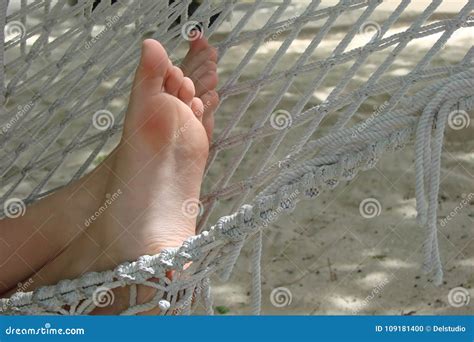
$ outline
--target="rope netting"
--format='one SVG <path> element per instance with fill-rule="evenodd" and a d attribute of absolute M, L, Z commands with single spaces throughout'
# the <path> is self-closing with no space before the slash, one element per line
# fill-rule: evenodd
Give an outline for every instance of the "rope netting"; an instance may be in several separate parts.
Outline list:
<path fill-rule="evenodd" d="M 252 313 L 260 313 L 261 292 L 260 263 L 262 248 L 262 230 L 285 213 L 291 212 L 301 199 L 314 199 L 322 190 L 335 188 L 341 180 L 352 180 L 359 171 L 373 168 L 383 153 L 399 149 L 411 142 L 415 144 L 416 196 L 419 223 L 426 231 L 424 271 L 432 273 L 435 283 L 440 284 L 443 276 L 438 246 L 436 220 L 441 150 L 446 123 L 451 113 L 472 110 L 474 91 L 474 48 L 467 47 L 464 57 L 455 63 L 440 65 L 432 62 L 457 30 L 472 30 L 474 19 L 470 14 L 474 6 L 474 0 L 465 1 L 459 12 L 445 18 L 432 18 L 442 0 L 433 1 L 400 31 L 397 23 L 411 1 L 403 0 L 381 20 L 371 19 L 382 1 L 341 1 L 328 7 L 323 1 L 311 0 L 294 16 L 291 0 L 268 4 L 259 0 L 249 3 L 204 1 L 192 14 L 188 11 L 191 1 L 79 1 L 72 6 L 65 0 L 21 1 L 21 6 L 7 15 L 6 2 L 0 4 L 0 20 L 5 26 L 1 57 L 5 67 L 0 90 L 4 105 L 1 114 L 1 208 L 3 217 L 14 204 L 19 210 L 89 173 L 118 142 L 126 109 L 123 102 L 130 90 L 133 72 L 140 54 L 140 42 L 145 36 L 160 40 L 175 63 L 179 61 L 192 28 L 198 25 L 218 50 L 219 64 L 232 63 L 231 73 L 222 75 L 219 93 L 221 100 L 216 114 L 217 130 L 208 161 L 197 235 L 189 239 L 180 247 L 117 266 L 113 271 L 89 273 L 75 280 L 67 280 L 29 292 L 18 292 L 2 302 L 8 313 L 61 314 L 88 314 L 101 306 L 97 298 L 118 288 L 127 287 L 131 304 L 122 314 L 137 314 L 158 307 L 160 314 L 189 314 L 199 301 L 210 315 L 213 309 L 209 277 L 216 275 L 227 281 L 246 240 L 252 242 Z M 405 74 L 395 76 L 389 71 L 413 41 L 436 35 L 436 42 L 421 55 L 416 65 Z M 318 49 L 330 32 L 339 32 L 341 25 L 345 31 L 329 55 L 320 55 Z M 304 86 L 295 104 L 288 106 L 284 94 L 302 78 Z M 157 291 L 149 302 L 137 305 L 137 287 L 148 287 Z M 384 102 L 368 117 L 361 108 L 369 99 Z M 361 85 L 352 82 L 361 70 L 371 66 L 370 76 Z M 269 60 L 258 57 L 268 44 L 280 44 Z M 303 35 L 307 43 L 300 53 L 290 53 L 295 40 Z M 313 93 L 322 87 L 330 89 L 324 100 L 314 104 Z M 233 49 L 241 49 L 240 60 L 227 57 Z M 250 157 L 264 143 L 266 152 L 258 158 Z M 374 29 L 362 44 L 356 40 L 370 28 Z M 256 111 L 258 101 L 264 101 L 264 109 Z M 258 74 L 248 66 L 259 64 Z M 165 275 L 170 271 L 175 272 L 171 280 Z M 266 19 L 254 23 L 260 15 Z"/>

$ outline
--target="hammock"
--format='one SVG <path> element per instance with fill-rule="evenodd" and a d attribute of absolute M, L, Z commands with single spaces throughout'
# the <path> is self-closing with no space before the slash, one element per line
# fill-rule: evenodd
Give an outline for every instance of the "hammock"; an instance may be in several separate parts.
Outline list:
<path fill-rule="evenodd" d="M 158 307 L 161 315 L 190 314 L 199 301 L 208 315 L 213 313 L 210 277 L 228 279 L 245 242 L 252 244 L 251 310 L 254 315 L 261 312 L 260 260 L 262 251 L 262 230 L 281 216 L 292 211 L 300 200 L 316 198 L 321 191 L 336 187 L 340 180 L 352 180 L 359 171 L 373 168 L 382 154 L 414 143 L 415 154 L 417 220 L 426 233 L 424 271 L 431 272 L 435 284 L 441 284 L 443 275 L 438 245 L 436 219 L 440 172 L 440 159 L 445 127 L 464 119 L 474 103 L 474 48 L 470 47 L 462 60 L 449 65 L 435 66 L 430 64 L 456 30 L 472 30 L 474 0 L 466 0 L 461 10 L 450 17 L 428 22 L 442 1 L 434 0 L 410 22 L 409 28 L 398 33 L 388 34 L 411 1 L 403 0 L 379 24 L 370 18 L 382 1 L 339 1 L 329 5 L 313 0 L 298 15 L 291 16 L 292 1 L 269 4 L 259 0 L 249 3 L 204 1 L 192 14 L 187 13 L 191 1 L 129 1 L 128 6 L 118 2 L 85 0 L 71 6 L 66 0 L 21 0 L 21 6 L 7 15 L 7 1 L 0 3 L 1 40 L 5 42 L 1 48 L 0 100 L 4 103 L 0 118 L 3 130 L 1 136 L 1 215 L 18 214 L 28 205 L 78 179 L 95 167 L 97 160 L 110 151 L 120 136 L 125 108 L 117 108 L 113 101 L 128 96 L 133 72 L 140 53 L 140 42 L 146 34 L 162 42 L 176 63 L 179 50 L 195 33 L 196 24 L 215 42 L 221 63 L 230 49 L 245 46 L 242 59 L 236 63 L 231 75 L 221 75 L 220 103 L 216 116 L 228 119 L 213 141 L 205 176 L 214 180 L 198 203 L 190 203 L 190 210 L 200 211 L 198 234 L 185 241 L 181 247 L 119 265 L 113 270 L 89 273 L 77 279 L 67 280 L 29 292 L 18 292 L 0 303 L 6 314 L 88 314 L 108 300 L 114 289 L 126 286 L 130 293 L 130 305 L 122 314 L 137 314 Z M 387 77 L 387 71 L 410 42 L 432 35 L 440 35 L 411 71 L 404 75 Z M 336 23 L 347 23 L 346 33 L 329 56 L 310 58 Z M 315 105 L 309 102 L 315 90 L 338 68 L 344 70 L 325 100 Z M 310 79 L 296 105 L 290 108 L 283 106 L 284 95 L 296 80 L 302 77 Z M 316 27 L 305 50 L 281 67 L 291 44 L 301 34 Z M 361 107 L 368 98 L 388 98 L 373 115 L 357 121 Z M 362 86 L 351 87 L 351 80 L 369 59 L 376 69 Z M 255 59 L 260 48 L 277 39 L 282 43 L 270 60 Z M 136 304 L 137 286 L 147 286 L 156 289 L 156 294 L 148 303 Z M 248 163 L 248 152 L 264 141 L 269 150 L 256 162 Z M 256 113 L 252 106 L 264 92 L 270 95 L 263 111 Z M 370 34 L 366 45 L 351 47 L 352 39 L 365 32 Z M 229 164 L 214 171 L 215 161 L 223 154 L 232 156 Z M 257 61 L 262 64 L 259 75 L 246 73 L 248 65 Z M 231 117 L 222 110 L 227 102 L 232 104 Z M 321 125 L 327 116 L 335 119 L 329 127 Z M 298 137 L 296 145 L 287 143 L 290 135 Z M 370 58 L 387 50 L 383 59 Z M 172 281 L 165 276 L 171 269 L 174 273 Z M 265 16 L 257 26 L 254 17 Z M 220 206 L 225 198 L 232 206 Z M 96 121 L 97 112 L 106 116 Z M 17 102 L 19 98 L 30 99 L 25 103 Z"/>

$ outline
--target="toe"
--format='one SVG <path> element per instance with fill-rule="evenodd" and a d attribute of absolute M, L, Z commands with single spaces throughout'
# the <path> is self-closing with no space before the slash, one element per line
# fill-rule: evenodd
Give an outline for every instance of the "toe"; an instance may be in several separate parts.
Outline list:
<path fill-rule="evenodd" d="M 218 93 L 214 90 L 209 90 L 211 91 L 206 92 L 201 98 L 205 107 L 205 113 L 210 112 L 214 112 L 219 102 L 219 97 Z"/>
<path fill-rule="evenodd" d="M 191 101 L 192 101 L 195 95 L 195 89 L 193 81 L 189 78 L 188 77 L 184 77 L 181 87 L 179 90 L 178 94 L 178 98 L 188 105 L 191 105 Z"/>
<path fill-rule="evenodd" d="M 170 71 L 167 75 L 167 77 L 165 81 L 165 88 L 166 92 L 174 96 L 178 96 L 179 91 L 181 88 L 184 80 L 184 76 L 183 73 L 179 67 L 173 66 Z"/>
<path fill-rule="evenodd" d="M 202 122 L 204 110 L 204 106 L 202 101 L 200 98 L 194 97 L 191 102 L 191 108 L 196 117 L 197 118 Z"/>
<path fill-rule="evenodd" d="M 206 116 L 214 113 L 219 103 L 219 98 L 218 94 L 215 90 L 211 90 L 204 94 L 201 98 L 202 101 L 204 106 L 204 116 Z"/>
<path fill-rule="evenodd" d="M 217 51 L 214 47 L 209 47 L 205 49 L 198 51 L 190 50 L 183 61 L 181 66 L 186 76 L 190 76 L 200 67 L 206 62 L 208 61 L 216 63 L 217 61 Z"/>
<path fill-rule="evenodd" d="M 213 62 L 217 63 L 218 55 L 218 50 L 214 47 L 209 47 L 209 60 L 213 61 Z"/>
<path fill-rule="evenodd" d="M 150 89 L 154 91 L 161 91 L 161 89 L 169 67 L 169 58 L 164 48 L 158 41 L 151 39 L 147 39 L 143 42 L 140 62 L 136 72 L 134 83 L 134 88 L 142 84 L 144 85 L 143 89 Z"/>
<path fill-rule="evenodd" d="M 207 71 L 212 71 L 217 72 L 217 65 L 214 61 L 206 60 L 190 75 L 191 79 L 196 78 L 202 77 Z"/>
<path fill-rule="evenodd" d="M 189 43 L 190 50 L 196 53 L 197 52 L 201 51 L 209 47 L 209 44 L 207 38 L 202 35 L 201 35 L 199 39 L 190 40 Z"/>
<path fill-rule="evenodd" d="M 217 73 L 215 70 L 209 69 L 211 70 L 204 71 L 202 75 L 198 76 L 195 80 L 192 78 L 195 83 L 196 91 L 196 96 L 200 97 L 207 93 L 207 92 L 211 91 L 215 89 L 218 83 L 218 78 Z"/>
<path fill-rule="evenodd" d="M 208 60 L 198 67 L 196 71 L 189 76 L 195 84 L 196 90 L 196 96 L 200 97 L 204 94 L 210 90 L 213 90 L 216 86 L 218 81 L 217 72 L 217 66 L 215 62 Z"/>

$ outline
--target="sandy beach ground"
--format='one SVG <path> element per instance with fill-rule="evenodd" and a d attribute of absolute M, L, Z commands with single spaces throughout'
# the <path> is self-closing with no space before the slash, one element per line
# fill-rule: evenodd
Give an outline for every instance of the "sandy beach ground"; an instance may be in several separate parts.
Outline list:
<path fill-rule="evenodd" d="M 265 230 L 262 266 L 263 272 L 263 313 L 279 315 L 306 314 L 393 314 L 398 315 L 421 314 L 468 314 L 474 312 L 473 302 L 457 308 L 449 304 L 448 295 L 453 288 L 463 287 L 473 296 L 474 267 L 474 128 L 472 124 L 463 130 L 447 129 L 442 161 L 439 219 L 443 219 L 455 210 L 455 218 L 438 231 L 445 274 L 444 284 L 438 288 L 421 272 L 422 246 L 425 236 L 422 228 L 416 224 L 414 162 L 413 146 L 383 157 L 376 168 L 362 173 L 350 182 L 342 182 L 336 189 L 326 192 L 315 200 L 300 202 L 292 214 L 283 217 Z M 250 271 L 251 247 L 247 244 L 229 281 L 214 286 L 215 302 L 227 314 L 249 314 L 251 282 Z M 402 75 L 411 70 L 440 36 L 434 35 L 409 44 L 387 73 L 387 77 Z M 474 42 L 472 30 L 456 33 L 431 65 L 435 66 L 454 63 L 462 58 Z M 308 78 L 299 77 L 284 97 L 278 108 L 290 110 L 307 88 Z M 328 75 L 327 82 L 314 91 L 307 108 L 324 100 L 348 65 Z M 291 65 L 307 46 L 311 37 L 316 33 L 316 29 L 295 40 L 279 66 Z M 387 36 L 405 29 L 426 5 L 427 1 L 417 1 L 411 5 L 401 18 L 400 23 L 388 32 Z M 388 54 L 384 52 L 371 57 L 350 86 L 356 87 L 364 82 Z M 329 55 L 348 31 L 342 30 L 326 37 L 316 51 L 314 58 Z M 261 47 L 252 61 L 256 68 L 268 61 L 282 42 L 276 40 Z M 381 205 L 380 214 L 373 218 L 362 218 L 359 208 L 360 203 L 367 198 L 375 198 Z M 225 75 L 242 53 L 242 48 L 229 51 L 220 65 L 219 72 Z M 463 6 L 461 2 L 446 1 L 436 13 L 438 17 L 449 17 Z M 385 1 L 370 19 L 380 23 L 397 1 Z M 389 96 L 367 101 L 356 116 L 359 121 Z M 254 156 L 247 156 L 249 167 L 265 154 L 265 143 L 253 151 Z M 272 96 L 271 92 L 260 94 L 254 111 L 262 110 Z M 348 49 L 364 44 L 366 37 L 360 37 L 352 42 Z M 350 25 L 357 16 L 355 15 L 341 22 L 342 26 Z M 253 122 L 251 113 L 240 128 Z M 322 132 L 335 121 L 329 119 L 322 127 Z M 222 108 L 222 113 L 231 116 L 232 108 Z M 217 117 L 217 127 L 223 127 L 219 120 L 225 121 L 228 117 Z M 456 211 L 466 197 L 469 204 Z M 243 77 L 252 78 L 253 67 Z M 286 144 L 297 141 L 296 137 L 289 138 Z M 225 156 L 219 162 L 226 164 Z"/>
<path fill-rule="evenodd" d="M 448 295 L 453 288 L 462 287 L 471 298 L 474 294 L 474 121 L 459 131 L 447 128 L 442 158 L 441 181 L 438 216 L 440 221 L 455 212 L 452 219 L 438 230 L 445 276 L 444 283 L 437 288 L 421 271 L 424 230 L 416 224 L 414 162 L 413 146 L 384 156 L 374 169 L 361 173 L 350 182 L 341 182 L 336 189 L 322 193 L 316 200 L 299 202 L 296 210 L 265 229 L 262 265 L 263 313 L 276 315 L 309 314 L 392 314 L 399 315 L 422 314 L 473 314 L 474 299 L 459 307 L 449 304 Z M 214 281 L 213 290 L 218 314 L 249 314 L 251 248 L 245 246 L 229 282 Z M 439 38 L 438 34 L 411 42 L 383 76 L 387 78 L 407 74 Z M 453 64 L 461 60 L 473 43 L 474 32 L 472 28 L 457 31 L 430 66 Z M 281 46 L 283 34 L 261 46 L 239 80 L 253 79 Z M 310 62 L 329 56 L 357 17 L 358 12 L 344 21 L 326 37 L 312 55 Z M 283 70 L 300 56 L 322 23 L 316 23 L 303 31 L 293 43 L 276 67 L 276 71 Z M 247 132 L 280 84 L 275 83 L 263 89 L 233 133 Z M 265 154 L 271 140 L 264 139 L 252 147 L 231 182 L 246 178 Z M 313 90 L 305 109 L 322 102 L 351 64 L 344 64 L 331 72 L 321 86 Z M 238 47 L 231 48 L 220 62 L 218 70 L 222 85 L 251 45 L 247 41 Z M 279 109 L 290 110 L 307 90 L 312 74 L 298 77 L 278 105 Z M 205 181 L 204 193 L 211 191 L 232 159 L 233 149 L 219 154 Z M 381 51 L 370 57 L 348 86 L 349 91 L 364 83 L 390 51 Z M 216 116 L 216 137 L 231 119 L 242 98 L 236 96 L 226 100 Z M 81 152 L 47 183 L 50 188 L 63 184 L 80 165 L 86 154 Z M 426 5 L 427 1 L 416 1 L 386 36 L 404 30 Z M 388 94 L 367 100 L 356 115 L 355 121 L 365 118 L 378 106 L 389 98 Z M 376 199 L 380 205 L 379 214 L 372 218 L 362 217 L 359 204 L 367 198 Z M 444 1 L 435 18 L 452 17 L 466 1 Z M 232 199 L 220 202 L 208 222 L 213 223 L 219 217 L 230 213 L 233 206 Z M 386 1 L 369 19 L 381 24 L 396 1 Z M 21 183 L 16 195 L 27 194 L 47 169 Z M 298 138 L 298 132 L 289 135 L 272 160 L 277 161 Z M 220 41 L 240 17 L 237 11 L 232 20 L 224 24 L 212 41 Z M 348 46 L 347 50 L 363 45 L 371 36 L 360 35 Z M 268 14 L 262 13 L 249 24 L 248 30 L 261 26 Z M 331 115 L 314 137 L 322 136 L 334 122 Z M 117 142 L 115 138 L 99 157 L 95 166 Z M 124 108 L 127 98 L 113 102 L 113 108 Z M 99 97 L 111 84 L 106 84 L 97 91 Z M 306 2 L 295 1 L 297 12 Z M 68 140 L 66 136 L 58 142 L 62 147 Z M 332 5 L 333 1 L 322 1 L 326 7 Z M 185 49 L 180 49 L 176 55 L 182 55 Z M 22 103 L 20 98 L 10 104 Z"/>

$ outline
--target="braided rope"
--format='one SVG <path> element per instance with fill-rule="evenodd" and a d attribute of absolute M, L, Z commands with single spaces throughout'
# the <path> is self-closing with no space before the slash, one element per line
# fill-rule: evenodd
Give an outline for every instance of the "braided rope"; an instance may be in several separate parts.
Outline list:
<path fill-rule="evenodd" d="M 220 61 L 231 47 L 250 42 L 250 47 L 220 90 L 221 103 L 239 94 L 246 95 L 213 146 L 207 171 L 220 152 L 238 146 L 243 147 L 227 168 L 218 184 L 202 199 L 207 208 L 200 222 L 201 233 L 186 240 L 180 248 L 166 250 L 155 256 L 143 256 L 136 261 L 119 265 L 113 270 L 89 273 L 77 279 L 67 280 L 26 293 L 18 292 L 8 299 L 2 299 L 0 303 L 6 314 L 89 314 L 102 304 L 95 299 L 103 291 L 110 296 L 116 288 L 129 286 L 129 306 L 122 314 L 137 314 L 159 307 L 161 315 L 190 314 L 197 299 L 201 298 L 207 315 L 213 313 L 209 276 L 216 274 L 227 280 L 243 245 L 250 236 L 253 240 L 252 271 L 252 313 L 259 314 L 261 310 L 261 278 L 262 230 L 281 215 L 292 211 L 299 200 L 316 198 L 323 189 L 336 187 L 340 180 L 352 180 L 359 171 L 373 168 L 384 152 L 399 149 L 415 138 L 416 196 L 420 223 L 426 230 L 424 270 L 433 273 L 436 285 L 443 279 L 436 230 L 436 218 L 442 145 L 446 121 L 453 109 L 470 110 L 474 106 L 472 48 L 458 65 L 429 68 L 429 63 L 457 29 L 474 26 L 474 20 L 468 16 L 474 5 L 471 0 L 452 18 L 424 24 L 440 4 L 440 0 L 433 1 L 404 32 L 384 37 L 410 2 L 403 0 L 384 22 L 377 37 L 362 47 L 347 51 L 349 44 L 381 1 L 340 1 L 336 6 L 320 9 L 320 1 L 314 0 L 296 18 L 282 19 L 289 6 L 289 0 L 279 4 L 262 27 L 249 32 L 242 32 L 255 12 L 263 5 L 261 0 L 250 5 L 228 35 L 217 45 Z M 125 110 L 117 113 L 115 123 L 104 132 L 90 132 L 91 121 L 87 120 L 89 113 L 106 108 L 115 99 L 127 93 L 131 83 L 130 76 L 139 53 L 136 44 L 145 32 L 150 32 L 172 52 L 181 44 L 180 26 L 173 26 L 178 18 L 209 23 L 212 15 L 221 13 L 207 32 L 211 36 L 231 13 L 234 2 L 216 6 L 207 0 L 189 19 L 187 13 L 188 2 L 135 2 L 118 12 L 119 7 L 103 1 L 93 12 L 91 0 L 69 8 L 64 0 L 60 0 L 52 7 L 50 1 L 29 3 L 22 1 L 20 10 L 6 19 L 27 22 L 25 17 L 36 10 L 43 10 L 43 22 L 28 29 L 22 39 L 4 44 L 5 53 L 19 48 L 20 57 L 5 64 L 17 71 L 5 82 L 7 98 L 22 95 L 33 85 L 40 85 L 26 110 L 13 127 L 0 137 L 3 162 L 0 166 L 4 190 L 0 203 L 8 199 L 34 170 L 49 166 L 48 172 L 25 198 L 25 203 L 32 203 L 55 189 L 44 190 L 46 185 L 62 166 L 68 154 L 81 150 L 88 150 L 88 156 L 69 181 L 77 179 L 83 175 L 111 137 L 120 131 Z M 275 130 L 268 121 L 297 76 L 314 72 L 308 87 L 289 113 L 293 120 L 291 128 L 302 127 L 306 130 L 284 159 L 272 164 L 271 159 L 290 129 Z M 380 78 L 410 41 L 436 34 L 442 34 L 409 74 L 388 80 Z M 309 58 L 342 14 L 357 10 L 363 11 L 329 57 L 312 63 Z M 239 81 L 246 67 L 264 42 L 275 31 L 286 33 L 281 46 L 256 77 L 248 81 Z M 276 66 L 305 25 L 316 20 L 326 20 L 305 50 L 287 71 L 277 71 Z M 263 88 L 277 81 L 283 81 L 247 134 L 232 134 Z M 269 152 L 246 179 L 231 183 L 238 168 L 250 148 L 264 137 L 273 137 Z M 323 103 L 304 110 L 313 92 L 333 68 L 348 62 L 353 63 Z M 353 92 L 344 93 L 349 82 L 371 54 L 393 47 L 392 51 L 363 85 Z M 376 117 L 367 119 L 351 127 L 344 127 L 370 95 L 391 93 L 391 98 Z M 107 15 L 118 16 L 117 22 L 101 34 L 101 43 L 88 49 L 85 61 L 74 67 L 75 56 L 91 38 L 93 21 L 100 22 Z M 233 213 L 220 218 L 216 224 L 205 230 L 207 220 L 220 199 L 235 197 Z M 310 140 L 326 115 L 343 109 L 337 121 L 325 136 Z M 52 55 L 60 44 L 68 44 L 64 53 L 39 71 L 33 69 L 41 54 Z M 83 122 L 82 127 L 61 150 L 53 148 L 58 139 L 74 122 Z M 138 285 L 148 287 L 157 292 L 147 303 L 137 304 Z M 102 97 L 93 96 L 102 83 L 115 77 L 115 81 Z M 26 152 L 37 144 L 39 151 L 15 172 Z M 54 28 L 67 18 L 74 24 L 57 37 Z M 416 82 L 430 82 L 428 86 L 411 96 L 406 93 Z M 41 103 L 43 96 L 58 91 L 58 96 L 50 105 Z M 113 39 L 126 46 L 125 50 L 114 51 Z M 17 141 L 17 136 L 29 130 L 37 133 Z M 93 67 L 100 67 L 99 77 L 90 78 Z M 39 36 L 30 47 L 25 42 L 35 35 Z M 16 115 L 16 108 L 6 112 L 8 119 Z M 166 277 L 168 271 L 175 271 L 172 281 Z M 123 32 L 124 25 L 133 25 L 134 29 Z M 75 17 L 86 10 L 87 16 Z M 0 15 L 7 9 L 0 7 Z M 256 195 L 248 201 L 255 189 Z"/>

